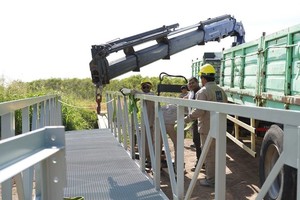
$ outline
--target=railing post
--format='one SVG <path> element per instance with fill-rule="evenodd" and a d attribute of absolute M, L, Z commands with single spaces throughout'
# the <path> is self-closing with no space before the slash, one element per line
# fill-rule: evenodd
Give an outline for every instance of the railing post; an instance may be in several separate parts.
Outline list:
<path fill-rule="evenodd" d="M 107 108 L 108 122 L 108 128 L 112 129 L 111 130 L 112 133 L 113 131 L 112 124 L 113 112 L 113 108 L 112 104 L 113 106 L 111 95 L 112 97 L 112 94 L 106 93 L 106 104 Z"/>
<path fill-rule="evenodd" d="M 114 93 L 113 100 L 113 115 L 112 119 L 113 129 L 114 136 L 117 137 L 118 132 L 117 131 L 117 124 L 118 122 L 117 121 L 118 115 L 117 102 L 118 104 L 116 96 Z"/>
<path fill-rule="evenodd" d="M 55 123 L 55 116 L 56 118 L 55 113 L 54 99 L 52 98 L 50 99 L 49 100 L 50 114 L 49 119 L 50 117 L 50 126 L 53 126 Z"/>
<path fill-rule="evenodd" d="M 64 193 L 64 187 L 66 184 L 66 175 L 65 170 L 66 172 L 65 153 L 65 148 L 50 157 L 48 157 L 45 161 L 46 165 L 46 169 L 44 165 L 43 167 L 43 171 L 47 170 L 47 178 L 42 180 L 47 183 L 47 192 L 48 190 L 47 197 L 49 197 L 44 199 L 48 199 L 53 200 L 63 199 Z M 64 127 L 49 127 L 45 130 L 48 132 L 46 132 L 48 139 L 45 141 L 49 141 L 49 147 L 54 148 L 59 148 L 59 146 L 65 146 L 65 138 Z"/>
<path fill-rule="evenodd" d="M 45 125 L 45 102 L 44 101 L 40 103 L 40 113 L 39 111 L 40 114 L 39 127 L 44 127 Z"/>
<path fill-rule="evenodd" d="M 11 112 L 1 116 L 1 139 L 4 139 L 12 137 L 15 135 L 15 116 L 14 112 Z M 12 180 L 10 179 L 2 183 L 1 188 L 2 186 L 2 198 L 3 200 L 8 199 L 8 200 L 12 199 Z"/>
<path fill-rule="evenodd" d="M 35 130 L 38 129 L 38 121 L 37 123 L 38 119 L 38 113 L 37 115 L 38 111 L 38 107 L 37 104 L 35 104 L 31 107 L 33 108 L 32 111 L 32 126 L 31 130 Z"/>
<path fill-rule="evenodd" d="M 299 195 L 300 189 L 300 171 L 299 167 L 300 161 L 300 126 L 293 126 L 284 124 L 283 145 L 283 153 L 285 153 L 285 164 L 289 166 L 293 167 L 297 169 L 297 200 L 300 200 L 300 193 Z"/>
<path fill-rule="evenodd" d="M 158 115 L 158 111 L 159 107 L 158 102 L 155 102 L 155 109 L 154 114 L 155 112 L 154 125 L 155 126 L 154 129 L 155 153 L 155 163 L 154 180 L 154 185 L 156 190 L 159 191 L 160 187 L 160 175 L 161 157 L 161 150 L 162 152 L 161 145 L 161 139 L 159 122 Z"/>
<path fill-rule="evenodd" d="M 49 126 L 50 124 L 50 100 L 49 99 L 44 103 L 46 103 L 45 108 L 45 126 Z"/>
<path fill-rule="evenodd" d="M 62 97 L 56 97 L 59 99 L 56 101 L 56 114 L 57 112 L 56 117 L 57 115 L 56 119 L 57 119 L 56 125 L 62 126 L 63 125 L 62 120 L 62 105 L 60 101 L 57 101 L 62 99 L 60 98 Z"/>
<path fill-rule="evenodd" d="M 135 106 L 133 109 L 133 122 L 135 129 L 135 131 L 137 139 L 137 143 L 139 155 L 139 163 L 141 167 L 141 170 L 144 171 L 145 171 L 145 164 L 144 160 L 145 161 L 144 157 L 145 157 L 144 155 L 142 156 L 144 150 L 142 150 L 141 128 L 140 128 L 137 116 L 137 109 Z"/>
<path fill-rule="evenodd" d="M 127 97 L 123 96 L 123 109 L 121 109 L 121 113 L 123 117 L 122 116 L 123 121 L 122 119 L 122 125 L 123 141 L 124 149 L 127 150 L 128 143 L 127 142 L 127 137 L 129 132 L 128 127 L 129 129 L 129 121 L 128 116 L 129 118 L 128 112 L 128 108 L 126 98 Z"/>
<path fill-rule="evenodd" d="M 184 199 L 184 108 L 186 107 L 182 106 L 178 106 L 177 111 L 177 124 L 178 122 L 177 129 L 177 168 L 177 198 L 180 199 Z"/>
<path fill-rule="evenodd" d="M 26 107 L 22 109 L 22 133 L 25 133 L 30 131 L 30 127 L 29 112 L 29 107 Z"/>
<path fill-rule="evenodd" d="M 12 137 L 15 135 L 15 116 L 14 112 L 9 112 L 11 113 L 6 114 L 1 117 L 1 139 L 4 139 Z"/>
<path fill-rule="evenodd" d="M 227 115 L 223 113 L 213 112 L 211 112 L 211 116 L 210 125 L 211 131 L 215 134 L 216 144 L 215 171 L 215 196 L 216 200 L 221 200 L 225 199 L 226 195 L 226 142 L 226 123 Z"/>
<path fill-rule="evenodd" d="M 141 168 L 142 172 L 145 172 L 145 163 L 146 157 L 145 159 L 146 153 L 146 134 L 144 118 L 141 114 L 141 122 L 140 126 L 141 130 L 141 140 L 140 144 L 141 146 L 140 151 L 141 149 L 140 154 L 140 160 Z M 143 100 L 141 100 L 141 110 L 145 109 L 143 107 Z M 141 112 L 143 112 L 142 110 Z"/>
<path fill-rule="evenodd" d="M 127 116 L 130 117 L 129 126 L 129 130 L 130 146 L 131 158 L 134 159 L 135 159 L 135 148 L 136 142 L 135 144 L 134 129 L 134 118 L 132 113 Z"/>
<path fill-rule="evenodd" d="M 118 104 L 117 109 L 117 119 L 118 135 L 117 133 L 119 143 L 121 143 L 121 135 L 123 131 L 122 130 L 122 121 L 123 123 L 122 112 L 121 103 L 120 96 L 118 96 L 117 99 L 118 99 L 117 104 Z"/>

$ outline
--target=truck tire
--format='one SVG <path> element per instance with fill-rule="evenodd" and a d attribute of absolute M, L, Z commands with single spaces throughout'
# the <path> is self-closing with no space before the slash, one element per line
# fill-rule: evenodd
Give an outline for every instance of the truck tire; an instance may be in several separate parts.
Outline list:
<path fill-rule="evenodd" d="M 278 158 L 283 149 L 283 131 L 280 127 L 276 125 L 272 125 L 265 135 L 262 144 L 260 152 L 259 170 L 260 180 L 261 186 L 262 186 L 267 177 Z M 296 199 L 297 173 L 296 169 L 286 165 L 284 166 L 272 184 L 269 190 L 264 198 L 266 200 L 274 200 L 287 199 L 291 200 Z"/>

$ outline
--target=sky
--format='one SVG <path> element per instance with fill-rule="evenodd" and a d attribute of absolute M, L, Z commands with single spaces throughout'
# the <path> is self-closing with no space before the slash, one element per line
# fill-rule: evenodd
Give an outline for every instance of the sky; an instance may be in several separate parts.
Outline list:
<path fill-rule="evenodd" d="M 297 0 L 286 0 L 280 3 L 260 0 L 244 1 L 237 0 L 215 1 L 188 0 L 184 1 L 162 0 L 153 0 L 149 1 L 135 0 L 39 0 L 2 0 L 0 4 L 0 80 L 10 81 L 18 80 L 27 82 L 40 79 L 57 78 L 90 78 L 89 63 L 91 59 L 91 45 L 99 45 L 118 38 L 124 38 L 167 25 L 179 23 L 179 29 L 205 20 L 227 14 L 234 16 L 239 21 L 243 23 L 246 33 L 246 42 L 258 39 L 264 31 L 268 34 L 296 25 L 300 23 L 300 16 Z M 212 42 L 202 46 L 196 46 L 172 56 L 170 60 L 161 60 L 148 65 L 141 68 L 141 72 L 131 72 L 117 78 L 122 78 L 139 74 L 143 76 L 158 76 L 162 72 L 190 77 L 192 60 L 203 57 L 203 52 L 220 51 L 224 48 L 229 48 L 233 38 L 229 37 L 218 42 Z"/>

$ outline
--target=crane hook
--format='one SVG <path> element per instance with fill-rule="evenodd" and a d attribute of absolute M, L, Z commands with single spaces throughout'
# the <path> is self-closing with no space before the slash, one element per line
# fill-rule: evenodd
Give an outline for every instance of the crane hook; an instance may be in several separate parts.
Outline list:
<path fill-rule="evenodd" d="M 96 107 L 97 114 L 101 115 L 100 114 L 101 110 L 102 94 L 103 87 L 101 86 L 96 86 L 96 92 L 95 90 L 96 100 L 95 98 L 97 105 L 97 109 Z"/>

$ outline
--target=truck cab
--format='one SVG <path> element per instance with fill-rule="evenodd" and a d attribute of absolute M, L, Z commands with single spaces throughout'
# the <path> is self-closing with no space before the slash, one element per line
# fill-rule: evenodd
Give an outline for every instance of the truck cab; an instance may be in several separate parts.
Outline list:
<path fill-rule="evenodd" d="M 198 74 L 200 67 L 201 66 L 205 64 L 209 64 L 213 65 L 216 71 L 216 75 L 215 80 L 218 85 L 220 82 L 220 70 L 221 66 L 222 54 L 221 52 L 205 52 L 203 55 L 202 59 L 198 60 L 198 57 L 196 60 L 192 60 L 192 67 L 191 65 L 192 71 L 192 76 L 198 78 L 196 79 L 200 80 L 200 78 Z"/>

